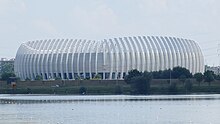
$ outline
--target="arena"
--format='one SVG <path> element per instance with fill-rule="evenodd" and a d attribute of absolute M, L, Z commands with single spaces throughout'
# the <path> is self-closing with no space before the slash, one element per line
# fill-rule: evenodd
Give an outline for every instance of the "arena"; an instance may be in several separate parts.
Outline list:
<path fill-rule="evenodd" d="M 106 39 L 97 41 L 93 40 L 56 39 L 42 40 L 31 41 L 21 44 L 17 52 L 15 60 L 15 74 L 23 80 L 29 79 L 34 80 L 37 76 L 41 76 L 43 80 L 52 80 L 58 78 L 65 80 L 84 79 L 92 79 L 98 75 L 103 80 L 121 79 L 132 69 L 136 69 L 140 71 L 157 71 L 172 68 L 177 66 L 184 67 L 190 70 L 191 73 L 204 72 L 204 59 L 200 48 L 195 41 L 181 38 L 156 36 L 139 36 L 135 37 L 129 37 Z"/>

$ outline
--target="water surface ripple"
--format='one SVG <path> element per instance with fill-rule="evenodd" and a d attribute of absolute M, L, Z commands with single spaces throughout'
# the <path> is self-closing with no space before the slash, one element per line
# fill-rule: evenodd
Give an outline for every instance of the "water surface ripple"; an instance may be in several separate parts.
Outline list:
<path fill-rule="evenodd" d="M 219 119 L 220 112 L 220 95 L 216 94 L 212 95 L 166 95 L 144 96 L 138 96 L 120 95 L 116 96 L 112 95 L 108 96 L 78 96 L 46 95 L 14 95 L 4 94 L 0 96 L 0 124 L 220 124 L 220 117 Z"/>

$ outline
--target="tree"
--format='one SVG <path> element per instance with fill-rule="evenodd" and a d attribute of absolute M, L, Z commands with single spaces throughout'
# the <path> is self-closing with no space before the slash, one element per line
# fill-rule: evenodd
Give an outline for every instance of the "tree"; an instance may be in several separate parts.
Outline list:
<path fill-rule="evenodd" d="M 179 78 L 179 79 L 183 84 L 184 85 L 186 80 L 186 76 L 185 75 L 181 75 Z"/>
<path fill-rule="evenodd" d="M 132 78 L 139 76 L 140 76 L 143 74 L 136 69 L 133 70 L 131 70 L 128 72 L 128 76 L 127 74 L 124 79 L 126 83 L 127 82 L 128 84 L 132 83 Z"/>
<path fill-rule="evenodd" d="M 185 84 L 186 93 L 193 91 L 192 90 L 192 86 L 193 86 L 191 81 L 189 79 L 185 81 L 187 82 Z"/>
<path fill-rule="evenodd" d="M 152 72 L 154 80 L 155 79 L 169 79 L 171 77 L 173 79 L 179 79 L 181 75 L 182 76 L 183 75 L 187 78 L 191 78 L 192 76 L 192 75 L 188 69 L 181 67 L 174 67 L 173 70 L 169 69 L 161 71 L 160 69 L 160 71 L 156 71 Z"/>
<path fill-rule="evenodd" d="M 36 78 L 34 79 L 39 81 L 43 79 L 42 76 L 38 75 L 35 77 Z"/>
<path fill-rule="evenodd" d="M 162 75 L 164 71 L 159 70 L 161 71 L 156 71 L 152 72 L 153 78 L 156 79 L 160 79 L 164 76 Z"/>
<path fill-rule="evenodd" d="M 14 71 L 14 67 L 12 63 L 4 63 L 2 64 L 1 65 L 1 70 L 0 75 L 2 80 L 6 80 L 5 81 L 9 79 L 9 77 L 15 77 Z"/>
<path fill-rule="evenodd" d="M 15 74 L 13 73 L 3 73 L 1 76 L 2 80 L 6 81 L 9 80 L 10 77 L 15 77 Z"/>
<path fill-rule="evenodd" d="M 61 77 L 55 77 L 55 80 L 61 80 Z M 40 80 L 41 80 L 41 79 L 40 78 Z"/>
<path fill-rule="evenodd" d="M 131 84 L 135 94 L 146 94 L 144 95 L 149 94 L 149 90 L 150 86 L 149 88 L 150 85 L 148 81 L 142 76 L 136 76 L 138 77 L 133 77 L 132 80 L 132 84 Z"/>
<path fill-rule="evenodd" d="M 94 78 L 95 79 L 100 80 L 102 78 L 100 74 L 96 74 Z"/>
<path fill-rule="evenodd" d="M 126 74 L 125 81 L 126 83 L 130 84 L 133 90 L 133 93 L 136 94 L 149 94 L 150 92 L 150 82 L 152 79 L 152 73 L 146 72 L 142 73 L 137 70 L 131 70 L 127 76 Z"/>
<path fill-rule="evenodd" d="M 196 75 L 195 73 L 193 77 L 196 79 L 196 82 L 197 80 L 199 87 L 202 81 L 203 81 L 204 77 L 202 73 L 196 73 Z"/>
<path fill-rule="evenodd" d="M 145 79 L 146 80 L 149 82 L 152 82 L 150 81 L 154 78 L 153 77 L 152 73 L 145 71 L 143 74 L 143 76 Z"/>
<path fill-rule="evenodd" d="M 212 81 L 214 81 L 214 72 L 212 71 L 207 70 L 204 74 L 204 79 L 206 83 L 207 81 L 209 86 L 210 86 Z"/>
<path fill-rule="evenodd" d="M 215 80 L 220 80 L 220 75 L 216 75 L 216 73 L 214 76 Z"/>
<path fill-rule="evenodd" d="M 169 79 L 173 76 L 171 76 L 172 70 L 170 69 L 166 70 L 165 69 L 162 73 L 162 77 L 160 78 L 165 79 Z"/>
<path fill-rule="evenodd" d="M 1 65 L 1 74 L 6 73 L 14 73 L 14 67 L 12 63 L 5 63 Z"/>
<path fill-rule="evenodd" d="M 176 78 L 178 78 L 182 75 L 185 75 L 186 78 L 191 78 L 192 76 L 192 75 L 188 69 L 181 67 L 174 67 L 172 73 L 172 78 L 178 79 Z"/>

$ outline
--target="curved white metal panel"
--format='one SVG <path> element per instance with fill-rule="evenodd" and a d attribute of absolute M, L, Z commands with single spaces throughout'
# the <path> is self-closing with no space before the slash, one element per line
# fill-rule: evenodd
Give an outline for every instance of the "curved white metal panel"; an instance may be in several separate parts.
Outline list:
<path fill-rule="evenodd" d="M 82 78 L 94 78 L 95 74 L 100 74 L 103 79 L 123 79 L 124 75 L 128 73 L 129 70 L 133 69 L 137 69 L 140 71 L 157 71 L 180 66 L 189 69 L 191 73 L 204 72 L 204 59 L 201 50 L 195 41 L 180 38 L 151 36 L 139 36 L 137 37 L 133 37 L 115 38 L 107 40 L 98 41 L 86 40 L 60 39 L 34 41 L 21 44 L 16 54 L 15 67 L 15 74 L 23 80 L 27 78 L 34 80 L 37 75 L 41 75 L 44 80 L 53 79 L 57 77 L 64 79 L 75 79 L 79 76 Z"/>

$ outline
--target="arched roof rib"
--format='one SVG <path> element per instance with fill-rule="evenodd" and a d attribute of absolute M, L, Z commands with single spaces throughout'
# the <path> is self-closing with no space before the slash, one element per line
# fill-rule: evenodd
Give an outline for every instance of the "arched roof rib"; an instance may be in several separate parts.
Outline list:
<path fill-rule="evenodd" d="M 60 75 L 62 79 L 68 78 L 74 79 L 80 76 L 83 78 L 93 78 L 95 74 L 102 74 L 102 79 L 123 79 L 124 74 L 127 74 L 130 69 L 137 69 L 140 71 L 157 71 L 175 67 L 176 66 L 180 66 L 189 69 L 191 73 L 204 72 L 204 58 L 199 45 L 195 41 L 181 38 L 156 36 L 138 36 L 136 37 L 129 37 L 106 39 L 98 41 L 79 39 L 55 39 L 31 41 L 21 44 L 16 54 L 15 67 L 15 73 L 22 79 L 27 79 L 25 78 L 34 79 L 38 75 L 42 75 L 43 79 L 55 78 Z"/>

